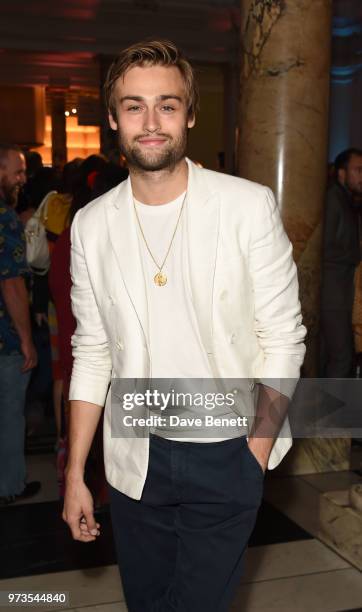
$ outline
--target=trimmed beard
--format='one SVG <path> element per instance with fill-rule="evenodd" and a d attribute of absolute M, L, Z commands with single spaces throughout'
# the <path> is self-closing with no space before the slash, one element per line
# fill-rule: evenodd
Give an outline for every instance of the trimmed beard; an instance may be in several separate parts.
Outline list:
<path fill-rule="evenodd" d="M 350 184 L 347 179 L 345 186 L 346 185 L 349 191 L 355 196 L 360 196 L 362 193 L 362 183 L 357 183 L 353 185 Z"/>
<path fill-rule="evenodd" d="M 185 156 L 187 147 L 188 135 L 188 129 L 187 124 L 178 139 L 171 138 L 166 134 L 158 133 L 154 136 L 167 138 L 168 142 L 161 153 L 157 154 L 157 151 L 150 151 L 148 155 L 143 153 L 137 143 L 137 138 L 134 143 L 131 147 L 123 138 L 122 132 L 118 129 L 118 137 L 120 150 L 126 159 L 129 167 L 136 171 L 147 172 L 154 172 L 166 170 L 172 171 L 175 167 Z M 146 134 L 138 136 L 138 138 L 146 137 Z"/>
<path fill-rule="evenodd" d="M 11 185 L 5 180 L 3 180 L 2 187 L 2 192 L 4 196 L 5 202 L 12 208 L 16 208 L 18 202 L 18 198 L 20 190 L 20 189 L 19 185 Z"/>

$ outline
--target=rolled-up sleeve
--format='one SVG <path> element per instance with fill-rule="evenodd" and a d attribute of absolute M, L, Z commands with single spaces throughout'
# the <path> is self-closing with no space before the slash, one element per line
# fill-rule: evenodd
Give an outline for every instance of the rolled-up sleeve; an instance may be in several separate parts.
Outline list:
<path fill-rule="evenodd" d="M 78 225 L 80 217 L 82 211 L 79 211 L 73 221 L 71 231 L 71 268 L 72 286 L 71 293 L 72 309 L 77 324 L 75 332 L 72 337 L 72 353 L 74 357 L 69 397 L 72 400 L 81 400 L 104 406 L 111 375 L 111 359 L 108 341 L 91 284 L 88 271 Z"/>
<path fill-rule="evenodd" d="M 273 194 L 270 189 L 265 188 L 265 196 L 256 211 L 249 250 L 250 271 L 254 293 L 255 307 L 254 324 L 257 337 L 264 354 L 264 361 L 259 382 L 272 387 L 291 398 L 300 375 L 300 368 L 304 359 L 306 329 L 302 323 L 302 318 L 298 284 L 297 269 L 292 256 L 292 246 L 285 232 Z"/>

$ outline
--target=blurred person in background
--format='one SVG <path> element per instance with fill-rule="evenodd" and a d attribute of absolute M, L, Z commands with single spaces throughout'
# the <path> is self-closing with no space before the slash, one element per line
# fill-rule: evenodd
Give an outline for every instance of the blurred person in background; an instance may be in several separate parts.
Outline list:
<path fill-rule="evenodd" d="M 32 338 L 29 307 L 29 296 L 26 282 L 30 273 L 26 261 L 25 238 L 22 225 L 15 212 L 18 194 L 26 179 L 26 171 L 25 158 L 20 149 L 14 146 L 0 146 L 0 395 L 1 399 L 0 412 L 0 505 L 7 505 L 19 500 L 33 496 L 40 490 L 40 483 L 36 481 L 26 483 L 26 472 L 24 450 L 25 422 L 24 412 L 26 391 L 29 381 L 31 370 L 37 365 L 37 357 Z"/>
<path fill-rule="evenodd" d="M 70 251 L 71 247 L 70 236 L 70 226 L 68 226 L 59 237 L 53 249 L 49 274 L 49 286 L 52 298 L 54 302 L 58 327 L 58 338 L 59 360 L 62 375 L 64 410 L 62 411 L 57 468 L 60 495 L 64 496 L 65 485 L 64 478 L 64 470 L 67 458 L 67 437 L 69 410 L 68 396 L 73 362 L 71 342 L 71 337 L 75 331 L 76 323 L 71 308 L 71 298 Z M 74 218 L 75 213 L 89 202 L 117 185 L 128 176 L 127 171 L 108 162 L 99 164 L 98 170 L 93 169 L 98 163 L 95 156 L 91 156 L 80 166 L 78 181 L 76 186 L 71 209 L 70 220 Z M 96 505 L 102 505 L 107 500 L 103 461 L 101 427 L 99 427 L 87 465 L 87 471 L 90 476 L 87 480 L 94 494 Z"/>
<path fill-rule="evenodd" d="M 33 337 L 38 355 L 38 365 L 32 374 L 27 393 L 27 437 L 36 435 L 44 422 L 44 415 L 51 413 L 53 409 L 52 390 L 52 364 L 49 331 L 46 317 L 35 317 L 34 306 L 38 312 L 43 308 L 39 304 L 47 303 L 48 296 L 47 281 L 47 275 L 42 276 L 33 269 L 32 304 L 31 310 L 32 314 Z M 18 203 L 17 210 L 18 215 L 25 225 L 38 209 L 46 196 L 59 190 L 59 174 L 53 167 L 39 167 L 36 171 L 29 177 L 22 191 L 22 200 Z"/>
<path fill-rule="evenodd" d="M 59 237 L 53 248 L 49 273 L 49 286 L 52 299 L 53 297 L 58 322 L 59 336 L 59 358 L 61 366 L 64 388 L 64 396 L 67 400 L 73 359 L 70 340 L 75 328 L 75 320 L 71 311 L 70 290 L 71 286 L 70 265 L 70 226 L 76 212 L 90 202 L 118 184 L 128 176 L 128 172 L 105 161 L 100 166 L 100 170 L 95 170 L 93 166 L 94 155 L 84 161 L 79 168 L 78 178 L 74 186 L 74 194 L 70 214 L 70 223 Z"/>
<path fill-rule="evenodd" d="M 354 346 L 356 357 L 356 377 L 361 379 L 362 375 L 362 295 L 362 262 L 360 262 L 356 269 L 354 281 L 354 298 L 352 316 L 352 324 L 354 340 Z M 355 200 L 358 207 L 358 219 L 359 231 L 360 249 L 362 254 L 362 193 L 356 197 Z"/>
<path fill-rule="evenodd" d="M 57 188 L 59 181 L 56 171 L 52 168 L 43 166 L 41 158 L 39 154 L 34 152 L 26 152 L 27 174 L 26 182 L 19 194 L 16 211 L 24 226 L 28 220 L 34 213 L 47 193 Z M 30 171 L 28 168 L 28 160 L 32 165 Z"/>
<path fill-rule="evenodd" d="M 327 190 L 325 210 L 322 263 L 321 322 L 321 327 L 325 352 L 325 375 L 329 378 L 346 378 L 351 376 L 353 371 L 354 351 L 352 325 L 352 311 L 354 299 L 354 283 L 355 271 L 361 260 L 360 242 L 356 198 L 362 194 L 362 150 L 356 149 L 349 149 L 339 154 L 335 161 L 335 179 Z"/>
<path fill-rule="evenodd" d="M 33 151 L 25 151 L 24 153 L 26 164 L 26 181 L 19 193 L 16 207 L 16 211 L 24 226 L 28 219 L 35 211 L 34 204 L 30 200 L 28 190 L 37 174 L 43 169 L 43 163 L 41 155 L 37 152 Z"/>
<path fill-rule="evenodd" d="M 30 150 L 30 151 L 25 152 L 26 166 L 26 175 L 28 180 L 35 176 L 43 167 L 43 162 L 41 154 L 39 152 Z"/>
<path fill-rule="evenodd" d="M 57 449 L 61 435 L 61 421 L 63 382 L 59 359 L 59 341 L 57 321 L 54 306 L 50 296 L 48 284 L 48 274 L 34 274 L 33 299 L 33 307 L 36 323 L 40 328 L 44 325 L 48 325 L 50 340 L 53 387 L 53 402 L 57 436 Z M 70 224 L 70 212 L 75 185 L 78 178 L 78 171 L 82 161 L 79 157 L 64 165 L 60 186 L 44 195 L 46 201 L 42 220 L 46 231 L 49 251 L 51 259 L 57 239 Z"/>

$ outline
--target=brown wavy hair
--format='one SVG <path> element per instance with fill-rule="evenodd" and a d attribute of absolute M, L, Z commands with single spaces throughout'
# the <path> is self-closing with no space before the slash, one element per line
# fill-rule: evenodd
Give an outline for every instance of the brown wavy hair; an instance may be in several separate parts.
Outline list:
<path fill-rule="evenodd" d="M 108 71 L 104 86 L 104 91 L 106 107 L 115 121 L 117 120 L 115 103 L 114 98 L 114 90 L 116 81 L 121 77 L 130 69 L 136 66 L 152 66 L 156 65 L 167 66 L 174 66 L 178 68 L 184 81 L 187 96 L 188 114 L 188 118 L 193 118 L 198 110 L 199 106 L 199 93 L 194 70 L 191 65 L 174 43 L 169 40 L 157 40 L 143 41 L 135 44 L 125 49 L 115 58 Z"/>

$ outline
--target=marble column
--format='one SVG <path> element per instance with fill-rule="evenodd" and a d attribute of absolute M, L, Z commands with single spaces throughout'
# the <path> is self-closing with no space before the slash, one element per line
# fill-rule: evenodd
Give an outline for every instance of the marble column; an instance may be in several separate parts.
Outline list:
<path fill-rule="evenodd" d="M 297 262 L 304 322 L 308 330 L 306 359 L 303 368 L 304 376 L 317 376 L 319 353 L 319 299 L 321 244 L 323 209 L 327 172 L 328 120 L 332 0 L 241 0 L 241 81 L 238 135 L 238 172 L 240 176 L 267 185 L 273 189 L 281 212 L 285 227 L 294 247 L 294 257 Z M 315 457 L 328 458 L 320 467 L 321 471 L 346 468 L 346 454 L 349 445 L 342 441 L 342 451 L 337 441 L 308 441 L 306 447 L 300 442 L 301 449 L 294 452 L 294 465 L 289 465 L 289 470 L 300 473 L 319 470 Z"/>
<path fill-rule="evenodd" d="M 67 160 L 66 126 L 65 107 L 65 92 L 60 90 L 50 91 L 51 103 L 52 138 L 52 165 L 55 167 L 63 167 Z"/>
<path fill-rule="evenodd" d="M 317 349 L 321 220 L 327 172 L 328 116 L 331 25 L 331 0 L 242 0 L 241 45 L 241 92 L 239 129 L 238 168 L 240 176 L 271 186 L 276 196 L 286 229 L 294 247 L 294 254 L 299 270 L 304 317 L 308 330 L 308 354 L 304 368 L 307 375 L 316 375 Z"/>

